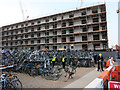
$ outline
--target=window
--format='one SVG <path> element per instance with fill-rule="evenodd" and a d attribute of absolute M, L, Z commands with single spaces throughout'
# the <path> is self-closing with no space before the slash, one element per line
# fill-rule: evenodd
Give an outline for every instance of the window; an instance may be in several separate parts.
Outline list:
<path fill-rule="evenodd" d="M 10 28 L 13 29 L 13 26 Z"/>
<path fill-rule="evenodd" d="M 74 46 L 71 46 L 71 49 L 74 49 Z"/>
<path fill-rule="evenodd" d="M 87 34 L 86 36 L 82 36 L 82 41 L 87 41 Z"/>
<path fill-rule="evenodd" d="M 81 14 L 82 15 L 86 15 L 86 11 L 82 11 Z"/>
<path fill-rule="evenodd" d="M 106 11 L 106 8 L 104 7 L 99 8 L 101 9 L 101 13 L 102 12 Z"/>
<path fill-rule="evenodd" d="M 11 36 L 13 34 L 12 30 L 11 32 Z"/>
<path fill-rule="evenodd" d="M 74 17 L 74 14 L 70 14 L 69 17 L 70 18 Z"/>
<path fill-rule="evenodd" d="M 13 40 L 13 37 L 11 37 L 11 40 Z"/>
<path fill-rule="evenodd" d="M 49 49 L 49 46 L 45 46 L 46 49 Z"/>
<path fill-rule="evenodd" d="M 40 50 L 40 46 L 39 47 L 38 45 L 37 50 Z"/>
<path fill-rule="evenodd" d="M 32 22 L 31 25 L 34 25 L 34 22 Z"/>
<path fill-rule="evenodd" d="M 101 14 L 100 17 L 101 17 L 101 21 L 106 21 L 106 14 Z"/>
<path fill-rule="evenodd" d="M 31 47 L 31 50 L 34 50 L 34 47 Z"/>
<path fill-rule="evenodd" d="M 23 37 L 23 35 L 21 35 L 21 40 Z"/>
<path fill-rule="evenodd" d="M 99 35 L 93 35 L 93 40 L 100 40 Z"/>
<path fill-rule="evenodd" d="M 94 44 L 94 50 L 100 49 L 100 44 Z"/>
<path fill-rule="evenodd" d="M 100 17 L 97 16 L 93 17 L 93 22 L 99 22 L 99 18 Z"/>
<path fill-rule="evenodd" d="M 24 25 L 24 24 L 22 24 L 21 26 L 23 29 Z"/>
<path fill-rule="evenodd" d="M 16 34 L 18 34 L 18 31 L 16 31 Z"/>
<path fill-rule="evenodd" d="M 45 29 L 49 29 L 49 24 L 46 24 L 45 27 Z"/>
<path fill-rule="evenodd" d="M 93 8 L 95 9 L 92 9 L 92 13 L 98 13 L 98 9 L 97 8 Z"/>
<path fill-rule="evenodd" d="M 16 41 L 15 44 L 16 45 L 19 43 Z"/>
<path fill-rule="evenodd" d="M 61 19 L 64 19 L 64 16 L 62 16 Z"/>
<path fill-rule="evenodd" d="M 37 40 L 37 43 L 40 43 L 40 40 Z"/>
<path fill-rule="evenodd" d="M 66 30 L 62 30 L 62 34 L 66 34 Z"/>
<path fill-rule="evenodd" d="M 8 36 L 8 31 L 7 34 Z"/>
<path fill-rule="evenodd" d="M 37 36 L 38 37 L 42 34 L 38 33 Z"/>
<path fill-rule="evenodd" d="M 8 43 L 6 43 L 6 46 L 8 46 Z"/>
<path fill-rule="evenodd" d="M 73 37 L 68 38 L 70 39 L 70 42 L 74 42 L 75 40 L 75 38 Z"/>
<path fill-rule="evenodd" d="M 28 32 L 28 29 L 25 29 L 25 32 Z"/>
<path fill-rule="evenodd" d="M 62 25 L 62 27 L 65 27 L 66 26 L 66 22 L 63 22 Z"/>
<path fill-rule="evenodd" d="M 23 41 L 20 41 L 20 44 L 23 44 Z"/>
<path fill-rule="evenodd" d="M 13 45 L 12 41 L 10 44 L 11 45 Z"/>
<path fill-rule="evenodd" d="M 18 25 L 16 25 L 16 28 L 18 28 Z"/>
<path fill-rule="evenodd" d="M 49 22 L 49 19 L 44 20 L 47 22 Z"/>
<path fill-rule="evenodd" d="M 23 33 L 23 30 L 21 30 L 21 33 Z"/>
<path fill-rule="evenodd" d="M 88 48 L 87 44 L 83 44 L 82 47 L 82 49 L 87 50 Z"/>
<path fill-rule="evenodd" d="M 66 42 L 66 37 L 62 37 L 62 42 Z"/>
<path fill-rule="evenodd" d="M 74 25 L 74 22 L 73 21 L 69 21 L 69 26 Z"/>
<path fill-rule="evenodd" d="M 15 39 L 18 39 L 18 36 L 15 36 Z"/>
<path fill-rule="evenodd" d="M 105 32 L 106 33 L 102 33 L 102 39 L 107 39 L 107 33 Z"/>
<path fill-rule="evenodd" d="M 53 26 L 53 28 L 57 28 L 57 23 L 54 23 Z"/>
<path fill-rule="evenodd" d="M 57 38 L 53 38 L 53 43 L 57 43 Z"/>
<path fill-rule="evenodd" d="M 32 26 L 31 31 L 34 31 L 34 28 Z"/>
<path fill-rule="evenodd" d="M 28 26 L 27 22 L 25 25 L 26 26 Z"/>
<path fill-rule="evenodd" d="M 55 17 L 54 16 L 53 21 L 57 20 L 57 17 Z"/>
<path fill-rule="evenodd" d="M 101 24 L 102 30 L 106 30 L 107 29 L 106 24 Z"/>
<path fill-rule="evenodd" d="M 53 50 L 57 50 L 57 46 L 53 46 Z"/>
<path fill-rule="evenodd" d="M 53 35 L 57 35 L 57 31 L 53 31 Z"/>
<path fill-rule="evenodd" d="M 37 21 L 38 24 L 42 22 L 38 21 Z"/>
<path fill-rule="evenodd" d="M 99 25 L 94 25 L 93 27 L 93 31 L 95 31 L 99 30 Z"/>
<path fill-rule="evenodd" d="M 26 39 L 25 44 L 28 44 L 28 41 Z"/>
<path fill-rule="evenodd" d="M 49 34 L 49 32 L 45 32 L 45 35 L 48 36 Z"/>
<path fill-rule="evenodd" d="M 31 34 L 31 37 L 34 37 L 34 34 Z"/>
<path fill-rule="evenodd" d="M 45 43 L 49 43 L 49 39 L 45 39 Z"/>
<path fill-rule="evenodd" d="M 69 33 L 74 33 L 74 29 L 73 28 L 69 28 Z"/>
<path fill-rule="evenodd" d="M 86 19 L 84 19 L 80 22 L 82 22 L 82 24 L 86 24 L 87 23 Z"/>
<path fill-rule="evenodd" d="M 28 38 L 28 35 L 26 33 L 25 38 Z"/>
<path fill-rule="evenodd" d="M 33 41 L 32 39 L 31 44 L 34 44 L 34 40 Z"/>
<path fill-rule="evenodd" d="M 36 28 L 38 29 L 36 30 L 41 30 L 41 26 L 40 26 Z"/>
<path fill-rule="evenodd" d="M 106 43 L 103 43 L 103 49 L 106 49 L 108 47 Z"/>
<path fill-rule="evenodd" d="M 82 27 L 82 32 L 87 32 L 87 27 L 85 26 Z"/>

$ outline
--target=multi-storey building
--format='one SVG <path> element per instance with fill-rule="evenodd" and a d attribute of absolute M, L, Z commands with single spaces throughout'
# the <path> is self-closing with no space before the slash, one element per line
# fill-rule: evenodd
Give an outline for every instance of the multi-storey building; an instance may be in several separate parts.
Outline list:
<path fill-rule="evenodd" d="M 76 50 L 80 50 L 84 49 L 88 50 L 99 49 L 104 49 L 108 48 L 107 26 L 106 13 L 106 5 L 104 4 L 99 4 L 101 5 L 97 5 L 89 7 L 83 8 L 65 12 L 60 13 L 52 15 L 46 16 L 39 18 L 25 21 L 9 25 L 5 26 L 2 27 L 2 44 L 5 48 L 12 49 L 20 48 L 29 49 L 27 48 L 36 49 L 41 49 L 46 48 L 51 50 L 56 49 L 63 48 L 67 49 L 68 48 Z"/>

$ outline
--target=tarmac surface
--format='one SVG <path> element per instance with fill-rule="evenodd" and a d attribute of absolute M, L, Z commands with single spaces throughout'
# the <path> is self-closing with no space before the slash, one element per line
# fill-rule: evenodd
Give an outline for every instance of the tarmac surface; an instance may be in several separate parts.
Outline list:
<path fill-rule="evenodd" d="M 72 79 L 69 79 L 66 83 L 65 80 L 65 76 L 64 78 L 65 73 L 63 73 L 60 79 L 56 81 L 49 80 L 45 80 L 47 79 L 40 77 L 42 76 L 37 76 L 33 77 L 28 75 L 29 74 L 19 73 L 13 73 L 16 74 L 22 83 L 23 84 L 23 88 L 83 88 L 87 85 L 93 80 L 101 73 L 99 71 L 98 73 L 96 67 L 87 67 L 89 68 L 80 67 L 79 69 L 78 67 L 75 75 Z"/>

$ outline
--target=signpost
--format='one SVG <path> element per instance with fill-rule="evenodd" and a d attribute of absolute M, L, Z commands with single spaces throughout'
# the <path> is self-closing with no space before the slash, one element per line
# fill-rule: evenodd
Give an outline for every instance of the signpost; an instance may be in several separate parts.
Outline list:
<path fill-rule="evenodd" d="M 109 80 L 108 85 L 109 90 L 120 90 L 120 82 L 110 81 Z"/>

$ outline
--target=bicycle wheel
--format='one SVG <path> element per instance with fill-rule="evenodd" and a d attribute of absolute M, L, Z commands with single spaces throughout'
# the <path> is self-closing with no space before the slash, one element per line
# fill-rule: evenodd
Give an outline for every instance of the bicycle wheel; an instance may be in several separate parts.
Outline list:
<path fill-rule="evenodd" d="M 21 90 L 22 90 L 22 82 L 21 84 L 20 80 L 12 80 L 11 82 L 15 89 L 19 89 L 18 88 Z"/>

